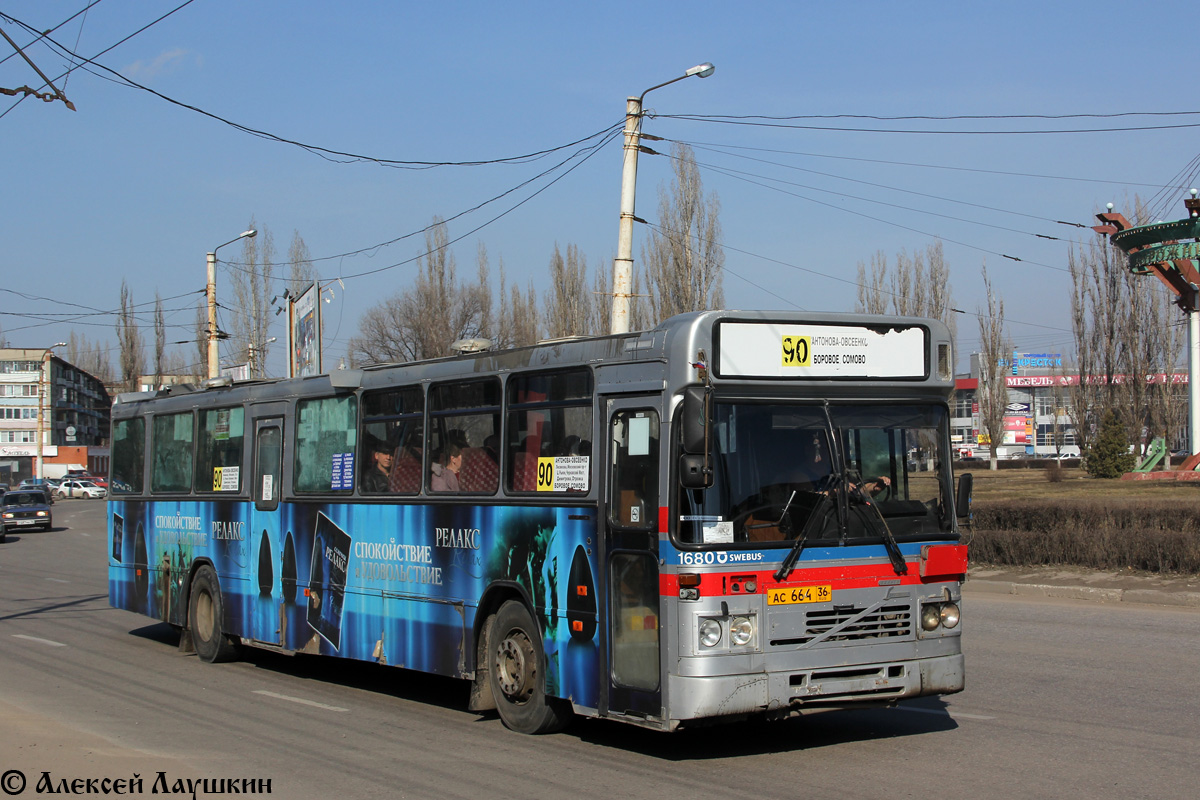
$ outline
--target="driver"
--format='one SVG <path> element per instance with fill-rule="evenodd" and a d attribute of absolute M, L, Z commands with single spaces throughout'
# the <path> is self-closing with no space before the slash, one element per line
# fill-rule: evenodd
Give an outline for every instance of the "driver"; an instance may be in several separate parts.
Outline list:
<path fill-rule="evenodd" d="M 832 483 L 833 465 L 825 433 L 820 430 L 813 430 L 810 438 L 806 434 L 801 441 L 810 443 L 801 450 L 791 482 L 802 486 L 807 485 L 808 490 L 827 494 Z M 851 489 L 858 488 L 871 497 L 878 495 L 891 485 L 891 477 L 885 475 L 851 485 Z"/>

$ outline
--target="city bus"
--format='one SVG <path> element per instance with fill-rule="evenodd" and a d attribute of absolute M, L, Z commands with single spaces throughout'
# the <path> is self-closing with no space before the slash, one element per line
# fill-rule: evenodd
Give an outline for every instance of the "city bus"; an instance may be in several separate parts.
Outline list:
<path fill-rule="evenodd" d="M 904 699 L 958 692 L 965 683 L 959 606 L 968 557 L 958 526 L 970 503 L 970 475 L 952 476 L 948 402 L 953 390 L 951 335 L 941 322 L 919 318 L 719 310 L 678 315 L 647 331 L 352 369 L 293 379 L 232 382 L 228 379 L 121 395 L 113 405 L 108 550 L 110 604 L 171 624 L 180 631 L 180 647 L 210 663 L 230 659 L 245 647 L 355 659 L 469 680 L 469 711 L 497 713 L 505 726 L 525 734 L 559 730 L 577 715 L 612 719 L 660 730 L 754 717 L 781 718 L 820 708 L 893 704 Z"/>

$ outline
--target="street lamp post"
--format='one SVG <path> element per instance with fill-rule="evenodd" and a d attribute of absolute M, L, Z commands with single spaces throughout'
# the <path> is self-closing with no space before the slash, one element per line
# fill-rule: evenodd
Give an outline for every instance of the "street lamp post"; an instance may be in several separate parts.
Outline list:
<path fill-rule="evenodd" d="M 235 242 L 243 238 L 253 238 L 257 232 L 254 228 L 244 232 L 234 239 L 217 246 L 211 251 L 207 253 L 207 280 L 206 291 L 208 311 L 208 378 L 216 378 L 219 374 L 217 322 L 216 321 L 216 296 L 215 291 L 216 269 L 216 252 L 222 247 Z"/>
<path fill-rule="evenodd" d="M 59 342 L 45 349 L 39 368 L 38 404 L 36 430 L 36 453 L 35 478 L 42 481 L 44 460 L 43 456 L 44 422 L 44 407 L 47 392 L 45 388 L 47 384 L 51 352 L 56 347 L 66 347 L 66 342 Z"/>
<path fill-rule="evenodd" d="M 638 155 L 640 147 L 640 130 L 644 98 L 649 92 L 692 76 L 703 78 L 712 75 L 716 68 L 709 62 L 691 68 L 682 75 L 649 88 L 637 97 L 628 97 L 627 102 L 618 245 L 618 250 L 613 269 L 613 299 L 610 332 L 615 334 L 628 332 L 630 324 L 629 315 L 633 268 L 632 246 L 633 226 L 635 219 L 635 196 Z"/>

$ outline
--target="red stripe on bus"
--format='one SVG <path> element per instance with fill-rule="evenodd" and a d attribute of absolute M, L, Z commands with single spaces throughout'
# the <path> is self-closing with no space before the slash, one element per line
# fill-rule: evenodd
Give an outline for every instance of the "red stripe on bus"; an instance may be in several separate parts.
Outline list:
<path fill-rule="evenodd" d="M 828 567 L 797 567 L 783 583 L 774 580 L 774 569 L 766 570 L 727 569 L 719 572 L 700 572 L 700 596 L 721 596 L 747 593 L 731 591 L 734 583 L 742 587 L 747 580 L 756 582 L 755 593 L 763 593 L 768 587 L 830 584 L 835 590 L 875 587 L 882 581 L 896 582 L 890 585 L 916 585 L 958 578 L 965 572 L 965 546 L 955 545 L 944 548 L 960 552 L 935 553 L 941 546 L 930 547 L 929 551 L 934 554 L 928 561 L 937 568 L 931 572 L 924 562 L 908 561 L 908 573 L 898 577 L 889 562 L 861 565 L 844 565 Z M 660 596 L 678 597 L 679 589 L 678 574 L 661 573 L 660 578 Z M 946 569 L 955 570 L 960 565 L 961 571 L 942 571 Z"/>

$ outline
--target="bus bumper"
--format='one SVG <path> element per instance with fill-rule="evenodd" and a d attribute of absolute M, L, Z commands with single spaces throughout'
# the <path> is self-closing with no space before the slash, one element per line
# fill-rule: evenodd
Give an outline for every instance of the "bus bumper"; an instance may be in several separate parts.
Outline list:
<path fill-rule="evenodd" d="M 952 694 L 963 690 L 965 677 L 963 654 L 955 654 L 901 661 L 727 676 L 694 676 L 670 675 L 668 681 L 669 718 L 678 722 L 731 715 L 774 714 L 785 716 L 808 708 L 829 707 L 847 707 L 868 703 L 891 703 L 920 696 Z"/>

